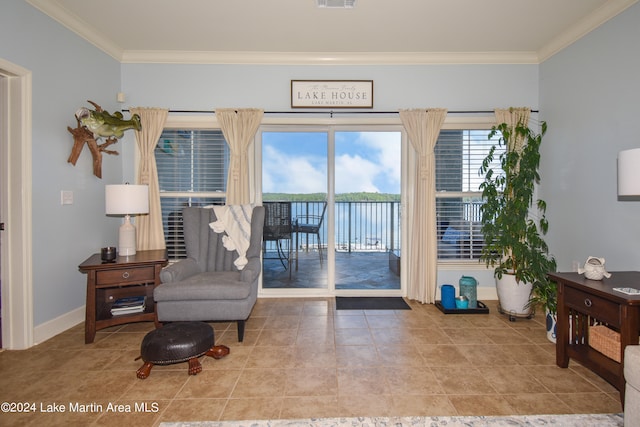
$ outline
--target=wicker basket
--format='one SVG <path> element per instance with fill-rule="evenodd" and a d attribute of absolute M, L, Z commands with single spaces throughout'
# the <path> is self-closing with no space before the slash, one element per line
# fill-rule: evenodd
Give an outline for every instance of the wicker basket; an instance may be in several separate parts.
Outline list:
<path fill-rule="evenodd" d="M 621 362 L 620 341 L 620 334 L 604 325 L 595 325 L 589 327 L 589 345 L 594 349 L 617 362 Z"/>

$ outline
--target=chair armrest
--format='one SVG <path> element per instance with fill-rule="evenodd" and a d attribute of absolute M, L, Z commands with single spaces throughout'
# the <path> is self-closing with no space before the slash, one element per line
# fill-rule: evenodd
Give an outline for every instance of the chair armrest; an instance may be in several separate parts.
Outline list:
<path fill-rule="evenodd" d="M 248 259 L 248 263 L 245 266 L 241 271 L 240 278 L 241 281 L 247 283 L 252 283 L 259 275 L 261 271 L 261 263 L 259 257 L 252 257 Z"/>
<path fill-rule="evenodd" d="M 178 282 L 201 272 L 199 267 L 194 259 L 188 258 L 170 265 L 162 270 L 160 274 L 161 282 L 166 283 Z"/>

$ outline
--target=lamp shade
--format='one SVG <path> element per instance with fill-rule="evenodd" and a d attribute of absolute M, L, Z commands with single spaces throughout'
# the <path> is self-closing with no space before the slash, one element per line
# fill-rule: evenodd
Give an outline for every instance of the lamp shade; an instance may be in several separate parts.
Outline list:
<path fill-rule="evenodd" d="M 640 148 L 620 151 L 618 155 L 618 196 L 640 196 Z"/>
<path fill-rule="evenodd" d="M 135 185 L 126 184 L 122 185 L 106 185 L 105 190 L 106 215 L 120 215 L 143 214 L 149 212 L 149 208 L 148 185 Z"/>

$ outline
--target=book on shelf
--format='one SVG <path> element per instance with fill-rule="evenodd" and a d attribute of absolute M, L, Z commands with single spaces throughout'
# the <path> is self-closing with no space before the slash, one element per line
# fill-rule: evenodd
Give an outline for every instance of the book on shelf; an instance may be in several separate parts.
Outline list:
<path fill-rule="evenodd" d="M 141 308 L 136 308 L 123 310 L 115 311 L 111 311 L 111 315 L 114 316 L 126 315 L 131 314 L 139 313 L 143 313 L 145 309 L 144 307 L 139 307 Z"/>
<path fill-rule="evenodd" d="M 131 297 L 119 298 L 112 304 L 111 311 L 112 315 L 129 314 L 142 312 L 145 310 L 145 306 L 146 296 L 133 296 Z"/>

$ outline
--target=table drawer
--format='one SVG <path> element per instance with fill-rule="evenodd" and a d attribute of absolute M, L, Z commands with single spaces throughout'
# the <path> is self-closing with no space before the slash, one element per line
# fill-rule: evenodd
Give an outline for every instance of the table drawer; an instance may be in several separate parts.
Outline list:
<path fill-rule="evenodd" d="M 122 284 L 129 283 L 150 282 L 154 281 L 154 267 L 143 267 L 141 268 L 136 268 L 112 270 L 113 271 L 108 270 L 98 271 L 96 279 L 96 285 Z"/>
<path fill-rule="evenodd" d="M 619 304 L 597 296 L 569 287 L 565 286 L 565 304 L 569 307 L 574 309 L 591 317 L 607 323 L 614 326 L 621 326 L 620 312 L 620 308 Z"/>

